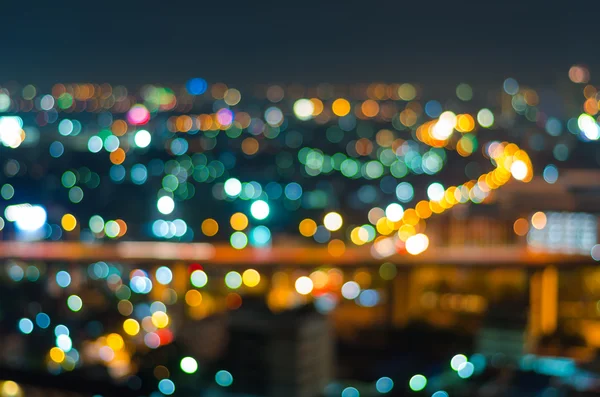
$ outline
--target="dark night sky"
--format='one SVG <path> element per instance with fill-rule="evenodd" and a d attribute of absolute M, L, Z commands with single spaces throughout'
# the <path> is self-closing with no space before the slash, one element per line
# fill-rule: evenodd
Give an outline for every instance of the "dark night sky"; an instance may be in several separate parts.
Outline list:
<path fill-rule="evenodd" d="M 594 75 L 594 64 L 600 64 L 600 54 L 594 47 L 600 37 L 594 2 L 508 1 L 378 1 L 241 1 L 185 2 L 179 1 L 143 2 L 123 0 L 117 3 L 83 1 L 70 3 L 47 1 L 41 2 L 12 1 L 3 3 L 0 12 L 0 82 L 12 79 L 41 84 L 75 81 L 87 81 L 137 84 L 145 82 L 181 82 L 192 76 L 201 76 L 211 80 L 237 84 L 279 82 L 323 82 L 419 81 L 426 84 L 468 82 L 497 82 L 509 75 L 535 83 L 550 83 L 566 75 L 569 66 L 575 63 L 589 64 Z"/>

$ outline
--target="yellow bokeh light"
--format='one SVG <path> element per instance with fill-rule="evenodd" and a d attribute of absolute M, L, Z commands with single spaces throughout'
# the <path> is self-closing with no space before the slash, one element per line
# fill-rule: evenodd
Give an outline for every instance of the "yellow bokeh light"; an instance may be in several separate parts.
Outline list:
<path fill-rule="evenodd" d="M 151 318 L 152 320 L 152 324 L 158 328 L 164 328 L 168 326 L 169 322 L 169 318 L 167 314 L 165 312 L 161 311 L 155 311 L 157 312 L 153 313 Z"/>
<path fill-rule="evenodd" d="M 467 114 L 461 114 L 457 116 L 457 121 L 456 128 L 459 132 L 463 133 L 472 132 L 475 127 L 475 121 L 473 117 L 471 115 Z"/>
<path fill-rule="evenodd" d="M 120 334 L 112 333 L 107 336 L 106 341 L 107 345 L 114 351 L 119 351 L 123 349 L 124 345 L 124 341 Z"/>
<path fill-rule="evenodd" d="M 331 212 L 327 214 L 326 214 L 324 218 L 324 225 L 327 229 L 331 231 L 335 231 L 339 230 L 342 226 L 343 222 L 343 220 L 340 214 L 336 212 Z"/>
<path fill-rule="evenodd" d="M 325 287 L 328 283 L 328 274 L 321 270 L 317 270 L 310 274 L 310 278 L 313 282 L 314 288 L 317 289 L 321 289 Z"/>
<path fill-rule="evenodd" d="M 416 91 L 415 87 L 411 84 L 407 83 L 404 83 L 398 87 L 398 95 L 402 100 L 407 101 L 413 100 L 416 96 Z"/>
<path fill-rule="evenodd" d="M 200 305 L 201 305 L 203 298 L 200 292 L 196 290 L 189 290 L 185 295 L 185 300 L 188 305 L 192 307 L 196 307 Z"/>
<path fill-rule="evenodd" d="M 332 106 L 332 110 L 334 114 L 340 117 L 342 117 L 346 115 L 350 112 L 351 108 L 350 104 L 347 100 L 342 98 L 338 98 L 333 102 Z"/>
<path fill-rule="evenodd" d="M 249 287 L 256 287 L 260 282 L 261 277 L 260 276 L 259 272 L 254 269 L 249 269 L 245 271 L 244 271 L 242 275 L 242 278 L 243 284 Z"/>
<path fill-rule="evenodd" d="M 217 222 L 213 219 L 212 218 L 208 218 L 202 222 L 201 229 L 203 234 L 210 237 L 215 235 L 218 231 L 219 230 L 219 226 Z"/>
<path fill-rule="evenodd" d="M 387 217 L 383 216 L 376 222 L 376 229 L 380 234 L 384 235 L 388 235 L 393 232 L 393 228 L 390 224 L 390 222 Z"/>
<path fill-rule="evenodd" d="M 50 350 L 49 356 L 50 355 L 51 360 L 57 363 L 62 363 L 65 359 L 65 355 L 64 351 L 57 347 L 55 347 Z"/>
<path fill-rule="evenodd" d="M 398 231 L 398 235 L 399 239 L 403 241 L 407 241 L 408 239 L 409 238 L 416 234 L 416 230 L 414 226 L 409 224 L 404 224 L 406 225 L 402 225 Z"/>
<path fill-rule="evenodd" d="M 361 232 L 362 227 L 356 227 L 352 229 L 350 236 L 351 241 L 356 245 L 363 245 L 366 241 L 362 239 Z"/>
<path fill-rule="evenodd" d="M 309 100 L 313 103 L 314 109 L 312 113 L 313 116 L 317 116 L 323 112 L 324 108 L 323 102 L 320 99 L 316 98 L 312 98 Z"/>
<path fill-rule="evenodd" d="M 315 221 L 311 219 L 307 218 L 307 219 L 302 220 L 299 225 L 299 230 L 302 235 L 306 237 L 310 237 L 314 235 L 315 234 L 317 229 L 317 225 Z"/>
<path fill-rule="evenodd" d="M 245 229 L 248 225 L 248 219 L 246 215 L 240 212 L 233 214 L 230 219 L 230 222 L 231 226 L 234 230 L 241 231 Z"/>
<path fill-rule="evenodd" d="M 126 319 L 123 324 L 123 329 L 125 333 L 131 336 L 134 336 L 138 334 L 140 330 L 140 326 L 138 322 L 134 319 Z"/>
<path fill-rule="evenodd" d="M 22 395 L 22 390 L 21 388 L 16 382 L 8 380 L 9 381 L 1 382 L 0 395 L 2 397 L 21 397 Z"/>
<path fill-rule="evenodd" d="M 547 218 L 544 212 L 536 212 L 536 213 L 532 215 L 531 222 L 532 226 L 537 229 L 540 230 L 544 228 L 546 226 L 547 222 Z"/>
<path fill-rule="evenodd" d="M 68 213 L 64 215 L 63 216 L 61 220 L 61 225 L 65 231 L 70 231 L 74 230 L 77 224 L 77 221 L 75 217 L 71 214 Z"/>

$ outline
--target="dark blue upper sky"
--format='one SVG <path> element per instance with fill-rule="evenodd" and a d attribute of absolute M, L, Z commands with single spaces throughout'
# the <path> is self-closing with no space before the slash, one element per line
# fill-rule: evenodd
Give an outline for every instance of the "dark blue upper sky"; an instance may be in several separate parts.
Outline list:
<path fill-rule="evenodd" d="M 83 1 L 75 2 L 11 1 L 1 5 L 0 12 L 0 81 L 11 80 L 48 84 L 58 81 L 108 81 L 117 83 L 180 82 L 192 76 L 240 84 L 262 82 L 323 82 L 418 81 L 431 84 L 461 81 L 495 83 L 510 75 L 536 83 L 553 83 L 558 76 L 564 77 L 570 65 L 577 63 L 588 64 L 594 77 L 594 66 L 600 59 L 596 44 L 600 36 L 593 2 L 487 1 L 382 1 L 378 0 L 316 1 L 148 1 L 144 2 L 123 0 L 119 3 Z"/>

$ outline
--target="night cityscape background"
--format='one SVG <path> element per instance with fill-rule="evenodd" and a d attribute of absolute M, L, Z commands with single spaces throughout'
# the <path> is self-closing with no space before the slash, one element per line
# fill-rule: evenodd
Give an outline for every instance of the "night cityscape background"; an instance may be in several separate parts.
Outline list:
<path fill-rule="evenodd" d="M 598 218 L 600 211 L 600 100 L 594 5 L 541 3 L 358 2 L 250 3 L 220 3 L 2 4 L 0 22 L 0 397 L 57 396 L 278 396 L 326 397 L 413 396 L 417 397 L 590 396 L 600 394 L 600 248 Z"/>

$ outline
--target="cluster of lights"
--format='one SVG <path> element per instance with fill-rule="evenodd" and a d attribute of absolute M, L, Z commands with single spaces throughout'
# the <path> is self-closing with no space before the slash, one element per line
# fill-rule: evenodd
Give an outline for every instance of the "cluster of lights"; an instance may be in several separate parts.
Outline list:
<path fill-rule="evenodd" d="M 45 115 L 37 121 L 40 127 L 56 123 L 59 135 L 66 138 L 86 136 L 90 152 L 108 151 L 111 163 L 110 180 L 122 184 L 129 175 L 133 184 L 144 184 L 151 178 L 165 174 L 156 205 L 159 214 L 170 215 L 178 211 L 178 202 L 195 196 L 195 187 L 191 179 L 201 183 L 214 181 L 213 196 L 220 200 L 233 201 L 238 198 L 252 201 L 248 215 L 259 221 L 268 221 L 273 199 L 280 196 L 297 203 L 288 207 L 324 208 L 331 207 L 325 190 L 306 191 L 299 182 L 290 182 L 284 187 L 276 183 L 263 186 L 256 182 L 245 183 L 232 175 L 236 162 L 236 155 L 229 152 L 210 161 L 210 151 L 216 146 L 216 137 L 221 130 L 230 140 L 240 139 L 242 154 L 251 157 L 267 148 L 269 142 L 285 132 L 285 146 L 298 150 L 298 159 L 309 177 L 337 170 L 349 178 L 381 179 L 381 191 L 395 191 L 399 202 L 382 206 L 385 215 L 370 225 L 357 226 L 347 223 L 347 238 L 357 245 L 374 243 L 375 251 L 386 251 L 380 247 L 403 246 L 411 238 L 423 232 L 424 223 L 403 223 L 404 204 L 415 198 L 414 187 L 405 181 L 390 187 L 393 178 L 401 178 L 408 172 L 433 175 L 440 171 L 446 162 L 446 151 L 454 149 L 463 157 L 473 154 L 478 145 L 477 130 L 493 128 L 502 121 L 492 109 L 482 108 L 473 114 L 459 113 L 444 109 L 438 100 L 420 101 L 421 92 L 412 84 L 374 84 L 367 86 L 365 98 L 353 94 L 346 98 L 337 96 L 330 85 L 318 86 L 316 98 L 303 98 L 294 87 L 269 86 L 267 90 L 269 106 L 260 115 L 236 109 L 241 100 L 241 91 L 220 83 L 211 85 L 201 78 L 193 78 L 180 90 L 150 85 L 144 86 L 137 97 L 122 86 L 83 84 L 55 85 L 50 94 L 44 94 L 31 84 L 16 92 L 3 91 L 0 103 L 5 111 L 18 111 L 21 105 Z M 329 142 L 344 143 L 338 139 L 352 130 L 358 137 L 346 145 L 346 153 L 326 154 L 318 148 L 302 147 L 303 136 L 290 125 L 293 121 L 283 107 L 288 103 L 300 129 L 305 122 L 328 126 L 325 134 Z M 503 83 L 504 94 L 510 97 L 515 112 L 539 123 L 532 115 L 538 114 L 539 94 L 510 78 Z M 594 116 L 598 113 L 595 88 L 587 85 L 584 90 L 586 112 L 577 119 L 575 128 L 588 140 L 597 139 L 599 128 Z M 0 131 L 5 146 L 13 147 L 20 138 L 25 144 L 29 135 L 19 116 L 1 116 Z M 505 182 L 497 171 L 486 186 L 480 179 L 458 186 L 475 203 L 485 201 L 489 192 Z M 82 184 L 96 186 L 94 173 L 75 178 L 69 172 L 63 183 L 73 204 L 85 200 Z M 489 157 L 499 169 L 508 170 L 515 179 L 526 181 L 531 178 L 531 165 L 528 159 L 518 156 L 508 165 Z M 161 147 L 164 140 L 165 151 L 177 158 L 166 163 L 154 160 L 148 164 L 124 162 L 128 157 Z M 98 116 L 98 130 L 90 135 L 73 112 L 94 112 L 104 108 L 116 113 L 104 112 Z M 207 152 L 188 156 L 189 142 L 185 137 L 204 132 L 201 147 Z M 238 230 L 230 236 L 231 245 L 242 249 L 254 240 L 248 233 Z M 462 82 L 456 88 L 456 97 L 464 103 L 473 99 L 473 87 Z M 358 192 L 360 200 L 367 204 L 380 199 L 376 190 L 364 185 Z M 329 244 L 335 231 L 326 226 L 310 234 L 318 242 Z M 587 82 L 588 69 L 578 66 L 569 72 L 569 78 L 576 83 Z M 397 139 L 394 131 L 414 130 L 417 140 L 432 148 L 424 152 L 418 141 Z M 555 137 L 564 124 L 556 118 L 545 116 L 547 133 Z M 213 112 L 192 114 L 202 99 L 209 97 L 214 103 Z M 431 185 L 427 192 L 430 200 L 449 206 L 440 196 L 449 194 Z M 161 232 L 151 231 L 156 238 L 184 237 L 171 232 L 172 226 L 158 225 Z M 61 157 L 69 140 L 52 142 L 50 151 L 53 156 Z M 400 243 L 388 243 L 373 235 L 372 226 L 381 237 L 398 230 Z M 176 107 L 185 113 L 167 118 L 166 126 L 160 125 L 158 114 L 171 111 Z M 282 170 L 290 166 L 289 153 L 281 152 L 276 159 L 277 167 Z M 75 215 L 68 213 L 63 215 L 65 231 L 75 230 Z M 390 122 L 393 129 L 374 130 L 370 120 Z M 543 175 L 549 182 L 556 179 L 556 168 L 546 168 Z M 116 226 L 111 223 L 109 229 L 112 233 L 93 233 L 96 238 L 115 235 Z M 413 239 L 417 248 L 406 251 L 420 252 L 425 239 Z M 378 206 L 369 211 L 369 219 L 377 218 Z M 429 210 L 439 214 L 440 207 L 434 203 Z M 428 210 L 423 208 L 421 220 L 426 219 Z M 264 245 L 259 235 L 256 246 Z M 215 181 L 225 175 L 224 183 Z M 155 146 L 154 138 L 162 141 Z M 122 120 L 115 114 L 125 114 Z"/>

